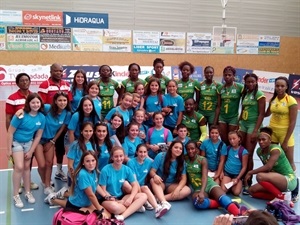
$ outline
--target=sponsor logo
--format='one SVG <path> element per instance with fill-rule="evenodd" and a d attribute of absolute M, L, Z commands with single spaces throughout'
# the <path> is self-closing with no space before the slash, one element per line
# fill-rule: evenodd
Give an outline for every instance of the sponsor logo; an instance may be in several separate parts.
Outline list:
<path fill-rule="evenodd" d="M 7 71 L 2 67 L 0 67 L 0 80 L 4 80 L 7 73 Z"/>

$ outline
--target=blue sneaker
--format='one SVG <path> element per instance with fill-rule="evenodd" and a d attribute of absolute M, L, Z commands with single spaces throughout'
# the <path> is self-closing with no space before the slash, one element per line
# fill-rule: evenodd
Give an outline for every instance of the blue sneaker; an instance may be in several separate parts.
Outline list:
<path fill-rule="evenodd" d="M 247 190 L 249 190 L 249 186 L 245 186 L 242 192 L 244 196 L 245 195 L 249 195 L 249 191 Z"/>

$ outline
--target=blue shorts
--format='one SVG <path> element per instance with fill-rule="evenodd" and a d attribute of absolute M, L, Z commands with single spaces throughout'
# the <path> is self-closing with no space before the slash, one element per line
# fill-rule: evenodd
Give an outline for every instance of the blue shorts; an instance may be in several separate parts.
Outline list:
<path fill-rule="evenodd" d="M 13 141 L 12 146 L 12 152 L 23 152 L 25 153 L 29 152 L 30 149 L 32 145 L 32 140 L 28 142 L 23 142 Z"/>
<path fill-rule="evenodd" d="M 224 172 L 224 176 L 230 177 L 232 179 L 236 179 L 234 178 L 238 177 L 239 174 L 232 174 L 225 171 Z"/>

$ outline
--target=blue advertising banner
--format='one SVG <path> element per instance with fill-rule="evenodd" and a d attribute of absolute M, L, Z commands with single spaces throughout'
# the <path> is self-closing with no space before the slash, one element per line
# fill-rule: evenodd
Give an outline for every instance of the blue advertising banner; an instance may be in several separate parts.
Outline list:
<path fill-rule="evenodd" d="M 102 13 L 91 13 L 73 12 L 63 12 L 63 25 L 64 27 L 75 28 L 93 28 L 104 29 L 108 29 L 109 24 L 108 23 L 108 14 Z"/>
<path fill-rule="evenodd" d="M 160 48 L 159 46 L 145 45 L 133 45 L 133 52 L 136 53 L 159 53 Z"/>
<path fill-rule="evenodd" d="M 86 77 L 87 75 L 88 82 L 92 80 L 98 79 L 99 77 L 99 66 L 64 66 L 63 75 L 63 79 L 66 80 L 71 83 L 73 82 L 74 75 L 77 70 L 82 69 L 86 72 Z"/>
<path fill-rule="evenodd" d="M 291 74 L 290 73 L 289 78 L 290 93 L 293 97 L 297 98 L 300 98 L 300 75 L 295 74 Z"/>
<path fill-rule="evenodd" d="M 203 80 L 203 68 L 199 66 L 195 66 L 195 70 L 193 74 L 190 75 L 190 78 L 195 80 L 199 81 L 199 82 Z M 182 77 L 181 72 L 178 67 L 179 66 L 171 66 L 171 71 L 172 79 L 177 80 L 181 79 Z"/>

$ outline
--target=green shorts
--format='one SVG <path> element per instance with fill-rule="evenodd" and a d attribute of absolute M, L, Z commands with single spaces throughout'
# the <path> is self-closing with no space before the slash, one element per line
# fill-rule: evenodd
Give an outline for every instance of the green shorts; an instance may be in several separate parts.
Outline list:
<path fill-rule="evenodd" d="M 208 177 L 207 182 L 206 189 L 205 187 L 205 192 L 209 194 L 211 190 L 215 187 L 221 187 L 210 177 Z M 195 192 L 200 191 L 201 187 L 200 185 L 199 189 L 195 190 Z"/>
<path fill-rule="evenodd" d="M 239 122 L 239 127 L 240 131 L 241 131 L 248 134 L 252 134 L 254 129 L 256 125 L 256 123 L 252 123 L 242 120 L 240 121 Z"/>
<path fill-rule="evenodd" d="M 295 174 L 291 174 L 287 176 L 285 176 L 287 180 L 287 190 L 291 190 L 290 191 L 295 189 L 297 185 L 297 178 Z"/>
<path fill-rule="evenodd" d="M 234 126 L 238 126 L 239 122 L 238 124 L 238 116 L 231 117 L 229 118 L 224 118 L 221 114 L 219 117 L 219 123 L 223 123 Z"/>

